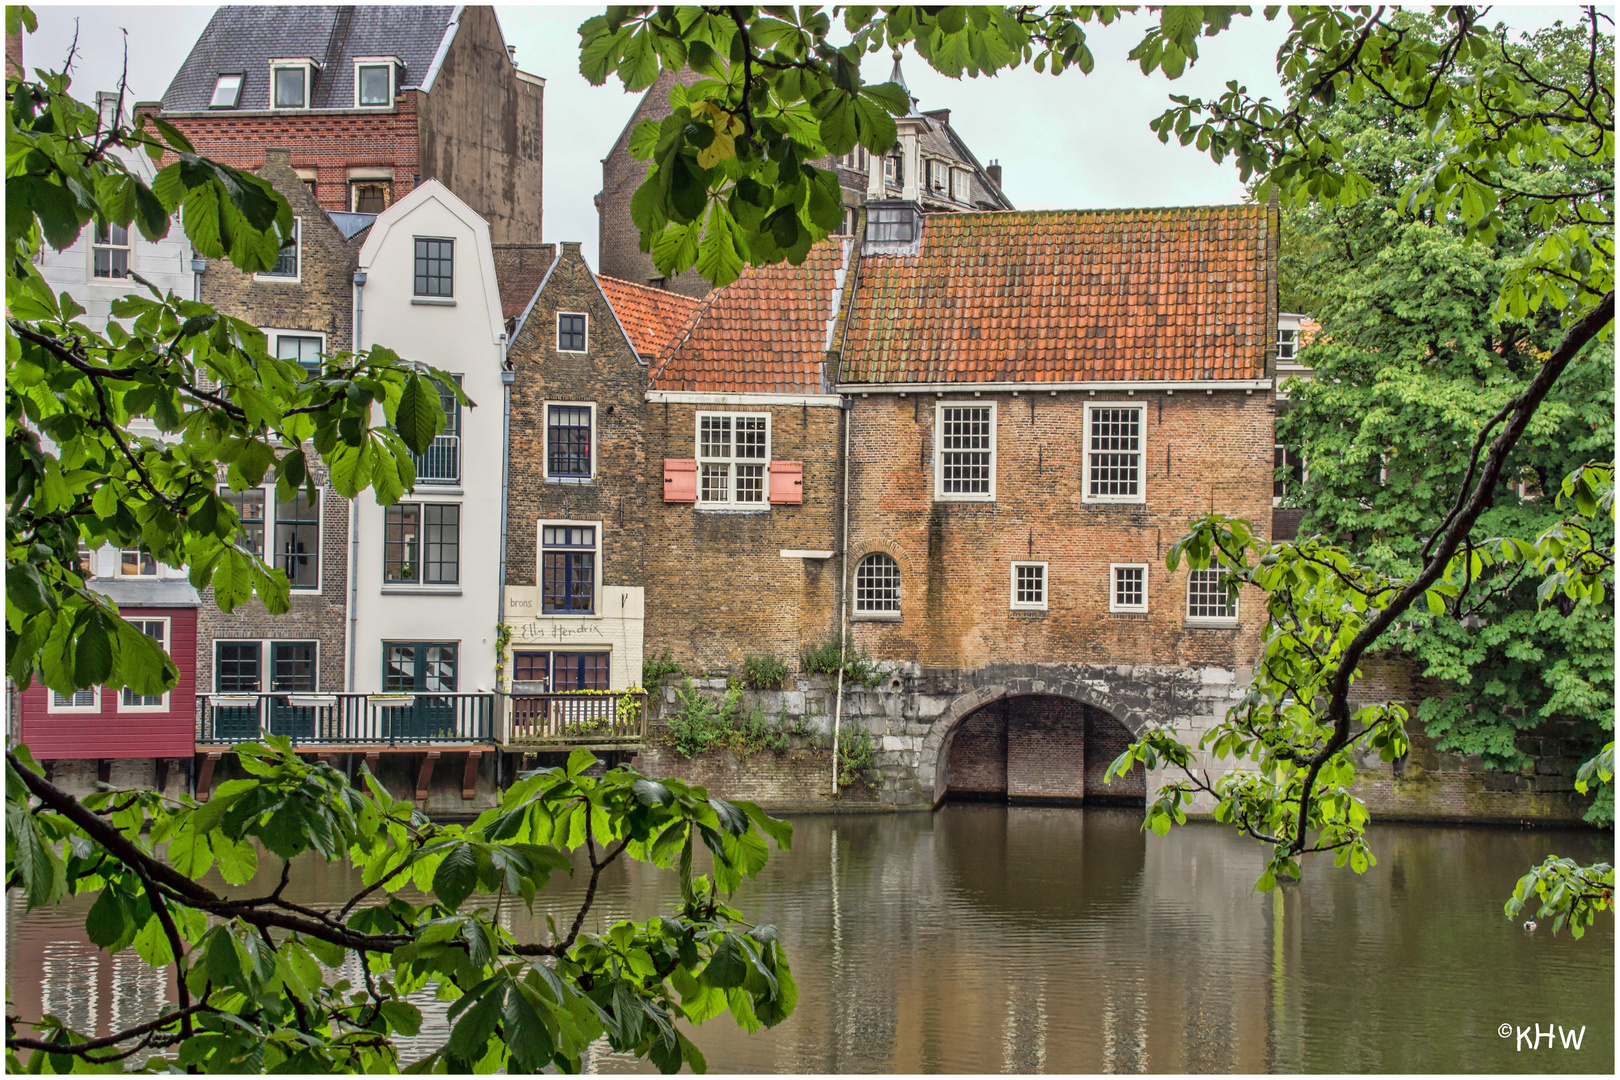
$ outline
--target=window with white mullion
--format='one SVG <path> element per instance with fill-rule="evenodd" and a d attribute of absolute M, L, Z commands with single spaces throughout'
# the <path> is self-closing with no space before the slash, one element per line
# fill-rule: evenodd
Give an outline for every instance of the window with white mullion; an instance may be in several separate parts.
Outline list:
<path fill-rule="evenodd" d="M 1114 612 L 1147 612 L 1147 596 L 1146 585 L 1148 564 L 1112 564 L 1111 569 L 1110 596 L 1109 611 Z"/>
<path fill-rule="evenodd" d="M 1217 568 L 1191 570 L 1189 575 L 1187 598 L 1187 619 L 1191 622 L 1212 622 L 1231 623 L 1237 619 L 1237 598 L 1228 590 L 1228 575 L 1224 570 Z"/>
<path fill-rule="evenodd" d="M 1086 480 L 1083 495 L 1084 501 L 1143 502 L 1145 498 L 1143 467 L 1145 452 L 1145 407 L 1139 404 L 1089 404 L 1086 416 Z"/>
<path fill-rule="evenodd" d="M 699 413 L 697 419 L 697 455 L 699 467 L 699 502 L 710 504 L 764 505 L 766 496 L 766 472 L 769 460 L 769 414 Z"/>
<path fill-rule="evenodd" d="M 1010 605 L 1013 609 L 1036 610 L 1047 610 L 1048 604 L 1047 571 L 1049 565 L 1045 562 L 1013 562 L 1011 566 L 1011 590 Z"/>
<path fill-rule="evenodd" d="M 993 404 L 962 406 L 940 404 L 936 406 L 935 445 L 936 484 L 934 497 L 938 500 L 971 500 L 990 501 L 995 499 L 995 408 Z"/>

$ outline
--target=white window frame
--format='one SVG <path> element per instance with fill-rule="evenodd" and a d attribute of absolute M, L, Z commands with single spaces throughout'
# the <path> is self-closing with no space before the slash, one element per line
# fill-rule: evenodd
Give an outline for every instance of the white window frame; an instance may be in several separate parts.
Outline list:
<path fill-rule="evenodd" d="M 93 286 L 116 288 L 125 292 L 129 291 L 131 280 L 129 275 L 137 270 L 135 252 L 136 227 L 134 221 L 123 227 L 127 236 L 123 245 L 111 243 L 111 228 L 115 226 L 109 221 L 109 242 L 101 243 L 98 238 L 98 227 L 93 219 L 86 228 L 89 239 L 86 271 L 87 283 Z M 120 251 L 126 252 L 125 276 L 98 277 L 95 273 L 95 254 L 97 250 Z"/>
<path fill-rule="evenodd" d="M 323 331 L 280 327 L 260 327 L 261 332 L 265 334 L 268 342 L 270 355 L 275 358 L 279 351 L 279 338 L 283 336 L 300 337 L 311 337 L 318 338 L 320 342 L 319 351 L 323 357 L 327 352 L 327 337 Z"/>
<path fill-rule="evenodd" d="M 694 505 L 699 508 L 726 508 L 764 511 L 770 509 L 770 468 L 773 446 L 773 417 L 770 411 L 698 411 L 694 417 L 694 457 L 697 469 L 697 501 Z M 746 418 L 764 417 L 765 423 L 765 452 L 762 458 L 740 458 L 736 456 L 736 424 L 732 424 L 729 442 L 731 453 L 726 458 L 704 457 L 702 450 L 702 421 L 711 417 Z M 736 497 L 737 466 L 758 464 L 763 469 L 761 498 L 757 501 L 739 501 Z M 716 464 L 723 462 L 728 465 L 725 500 L 703 499 L 702 473 L 705 462 Z"/>
<path fill-rule="evenodd" d="M 124 695 L 128 688 L 119 689 L 116 695 L 116 710 L 118 714 L 156 714 L 169 712 L 171 708 L 170 692 L 166 691 L 161 696 L 161 702 L 157 705 L 133 705 L 125 703 Z M 129 622 L 160 622 L 164 625 L 162 646 L 166 652 L 172 647 L 172 621 L 171 617 L 131 616 Z"/>
<path fill-rule="evenodd" d="M 966 204 L 972 202 L 972 174 L 970 170 L 953 167 L 950 170 L 950 197 L 955 201 Z"/>
<path fill-rule="evenodd" d="M 1081 495 L 1083 503 L 1142 504 L 1146 502 L 1148 444 L 1147 407 L 1142 401 L 1098 401 L 1086 400 L 1083 424 Z M 1094 495 L 1090 493 L 1092 477 L 1091 447 L 1094 412 L 1099 409 L 1135 409 L 1139 414 L 1139 445 L 1137 451 L 1137 493 L 1133 495 Z"/>
<path fill-rule="evenodd" d="M 163 565 L 148 551 L 144 553 L 153 560 L 154 570 L 153 574 L 143 574 L 139 573 L 129 574 L 124 572 L 122 554 L 124 550 L 134 550 L 138 552 L 143 551 L 143 545 L 137 544 L 135 548 L 127 549 L 120 547 L 115 549 L 118 553 L 118 569 L 114 577 L 138 579 L 146 578 L 155 580 L 163 577 Z M 137 567 L 141 564 L 137 558 Z"/>
<path fill-rule="evenodd" d="M 294 218 L 294 239 L 295 273 L 291 275 L 281 275 L 266 271 L 261 271 L 254 274 L 254 281 L 272 282 L 288 284 L 301 284 L 301 279 L 303 266 L 302 251 L 302 216 L 297 214 Z"/>
<path fill-rule="evenodd" d="M 312 58 L 284 58 L 270 60 L 269 67 L 268 108 L 273 111 L 308 111 L 311 107 L 314 74 L 317 66 Z M 303 104 L 295 106 L 276 105 L 276 74 L 278 70 L 293 68 L 302 69 L 304 73 L 304 83 Z"/>
<path fill-rule="evenodd" d="M 92 704 L 88 706 L 71 705 L 72 698 L 68 698 L 69 704 L 61 705 L 56 704 L 57 692 L 45 687 L 48 714 L 63 715 L 87 715 L 101 713 L 101 702 L 102 686 L 87 688 L 92 693 Z M 81 689 L 74 695 L 85 691 Z"/>
<path fill-rule="evenodd" d="M 1276 360 L 1281 363 L 1291 363 L 1296 361 L 1298 356 L 1300 332 L 1298 328 L 1286 327 L 1279 327 Z M 1292 335 L 1286 342 L 1284 339 L 1284 335 Z M 1286 356 L 1283 351 L 1286 345 L 1288 351 Z"/>
<path fill-rule="evenodd" d="M 995 502 L 997 489 L 997 439 L 998 429 L 997 402 L 973 401 L 937 401 L 935 407 L 933 443 L 934 501 Z M 987 408 L 989 412 L 990 434 L 989 493 L 945 492 L 943 470 L 944 465 L 943 428 L 945 409 Z"/>
<path fill-rule="evenodd" d="M 939 194 L 949 198 L 951 190 L 951 168 L 950 163 L 942 159 L 934 158 L 925 158 L 924 163 L 924 177 L 927 182 L 927 191 L 932 194 Z M 936 186 L 935 179 L 936 174 L 943 172 L 943 183 Z"/>
<path fill-rule="evenodd" d="M 1021 560 L 1010 563 L 1009 573 L 1009 601 L 1011 610 L 1035 610 L 1048 611 L 1051 588 L 1048 561 Z M 1018 574 L 1019 568 L 1038 567 L 1041 572 L 1041 601 L 1019 601 L 1018 596 Z"/>
<path fill-rule="evenodd" d="M 849 617 L 854 621 L 900 621 L 903 614 L 903 600 L 904 578 L 899 566 L 899 561 L 892 552 L 880 549 L 864 553 L 855 561 L 854 578 L 849 589 L 856 598 Z M 895 564 L 896 584 L 895 608 L 879 608 L 863 607 L 859 591 L 860 574 L 862 567 L 878 556 L 886 557 Z"/>
<path fill-rule="evenodd" d="M 393 107 L 398 93 L 398 58 L 390 56 L 356 56 L 353 62 L 354 92 L 353 100 L 355 109 L 383 109 Z M 361 100 L 361 85 L 360 76 L 362 67 L 386 67 L 388 71 L 388 91 L 387 100 L 380 104 L 363 104 Z"/>
<path fill-rule="evenodd" d="M 209 109 L 216 110 L 233 109 L 239 107 L 246 79 L 245 72 L 218 72 L 210 100 Z M 228 103 L 224 104 L 217 103 L 221 90 L 221 82 L 232 77 L 237 80 L 235 92 Z"/>
<path fill-rule="evenodd" d="M 543 619 L 600 619 L 606 616 L 603 607 L 603 522 L 599 520 L 555 519 L 540 519 L 536 524 L 536 617 Z M 545 527 L 589 527 L 594 529 L 593 595 L 591 612 L 545 612 L 544 607 L 544 557 L 546 549 L 544 542 Z M 566 643 L 558 641 L 546 647 L 564 651 L 600 651 L 594 646 L 565 647 Z"/>
<path fill-rule="evenodd" d="M 560 310 L 556 312 L 555 341 L 557 351 L 573 355 L 583 355 L 589 352 L 589 347 L 591 328 L 591 320 L 588 313 L 576 311 L 564 311 Z M 563 348 L 561 334 L 561 320 L 564 315 L 577 316 L 585 320 L 584 333 L 584 348 L 577 350 Z"/>
<path fill-rule="evenodd" d="M 1237 625 L 1239 620 L 1239 597 L 1234 596 L 1230 597 L 1230 615 L 1223 617 L 1195 616 L 1191 615 L 1192 588 L 1195 575 L 1202 573 L 1221 573 L 1224 568 L 1217 566 L 1210 566 L 1203 571 L 1189 570 L 1185 594 L 1184 616 L 1186 624 L 1194 626 L 1232 627 Z"/>
<path fill-rule="evenodd" d="M 580 484 L 594 482 L 597 472 L 598 430 L 597 404 L 593 401 L 544 400 L 542 404 L 543 476 L 547 482 Z M 549 436 L 549 411 L 552 406 L 567 407 L 582 407 L 590 409 L 590 455 L 589 474 L 584 477 L 569 475 L 554 476 L 550 473 Z"/>
<path fill-rule="evenodd" d="M 1108 589 L 1109 613 L 1144 613 L 1148 612 L 1150 566 L 1146 563 L 1110 563 Z M 1142 575 L 1142 601 L 1140 605 L 1123 605 L 1118 602 L 1118 574 L 1119 570 L 1140 570 Z"/>

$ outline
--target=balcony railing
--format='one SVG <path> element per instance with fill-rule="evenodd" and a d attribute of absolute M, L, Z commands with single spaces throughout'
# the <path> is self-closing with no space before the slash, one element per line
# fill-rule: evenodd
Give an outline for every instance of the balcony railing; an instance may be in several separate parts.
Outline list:
<path fill-rule="evenodd" d="M 433 444 L 422 454 L 414 457 L 418 483 L 439 484 L 455 483 L 459 480 L 460 446 L 459 435 L 441 434 L 435 438 Z"/>
<path fill-rule="evenodd" d="M 224 745 L 261 740 L 270 734 L 288 736 L 295 745 L 327 745 L 391 746 L 425 744 L 492 744 L 495 740 L 495 694 L 230 694 L 198 695 L 197 745 Z"/>
<path fill-rule="evenodd" d="M 634 744 L 645 741 L 647 694 L 643 691 L 602 692 L 583 691 L 575 692 L 501 694 L 506 703 L 502 743 L 510 745 L 559 747 Z"/>

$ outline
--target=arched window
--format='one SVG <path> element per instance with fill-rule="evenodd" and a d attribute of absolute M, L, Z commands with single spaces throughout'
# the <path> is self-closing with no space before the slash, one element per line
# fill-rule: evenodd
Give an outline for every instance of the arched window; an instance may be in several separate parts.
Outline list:
<path fill-rule="evenodd" d="M 866 556 L 857 564 L 855 610 L 859 612 L 900 612 L 900 576 L 898 564 L 893 557 L 885 553 L 878 552 Z"/>

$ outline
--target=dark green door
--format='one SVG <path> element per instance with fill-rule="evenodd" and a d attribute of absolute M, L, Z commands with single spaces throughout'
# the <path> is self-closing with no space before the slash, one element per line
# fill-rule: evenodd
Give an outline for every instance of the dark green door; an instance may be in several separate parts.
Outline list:
<path fill-rule="evenodd" d="M 383 721 L 392 742 L 444 741 L 470 735 L 457 730 L 457 699 L 454 695 L 457 683 L 457 645 L 448 643 L 408 642 L 385 642 L 383 684 L 385 692 L 411 693 L 416 695 L 411 705 L 383 710 Z"/>

